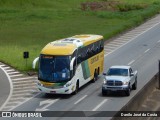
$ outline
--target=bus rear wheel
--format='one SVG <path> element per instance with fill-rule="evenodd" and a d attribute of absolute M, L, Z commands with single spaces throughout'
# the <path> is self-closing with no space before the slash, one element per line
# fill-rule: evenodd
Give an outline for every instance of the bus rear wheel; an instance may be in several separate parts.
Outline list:
<path fill-rule="evenodd" d="M 98 74 L 96 69 L 94 75 L 92 82 L 94 83 L 98 78 Z"/>

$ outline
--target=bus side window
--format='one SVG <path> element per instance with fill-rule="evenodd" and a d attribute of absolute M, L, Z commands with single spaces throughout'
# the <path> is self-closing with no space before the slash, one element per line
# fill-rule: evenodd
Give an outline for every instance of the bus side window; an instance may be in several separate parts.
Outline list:
<path fill-rule="evenodd" d="M 77 64 L 77 57 L 73 64 L 73 75 L 74 75 L 76 70 Z"/>
<path fill-rule="evenodd" d="M 105 41 L 101 40 L 100 45 L 100 50 L 101 52 L 104 48 L 104 42 Z"/>
<path fill-rule="evenodd" d="M 82 58 L 80 54 L 77 59 L 77 65 L 81 63 L 82 62 Z"/>

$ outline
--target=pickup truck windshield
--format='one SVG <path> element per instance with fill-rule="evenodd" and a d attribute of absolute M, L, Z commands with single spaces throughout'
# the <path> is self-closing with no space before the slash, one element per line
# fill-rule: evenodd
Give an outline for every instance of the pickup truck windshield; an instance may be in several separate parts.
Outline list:
<path fill-rule="evenodd" d="M 116 68 L 110 68 L 107 74 L 109 76 L 128 76 L 128 69 L 124 69 Z"/>

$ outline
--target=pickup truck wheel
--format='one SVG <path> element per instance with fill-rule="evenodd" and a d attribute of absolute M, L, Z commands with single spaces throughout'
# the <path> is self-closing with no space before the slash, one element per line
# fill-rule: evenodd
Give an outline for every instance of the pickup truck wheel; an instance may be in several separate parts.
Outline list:
<path fill-rule="evenodd" d="M 126 91 L 125 91 L 127 96 L 130 96 L 131 89 L 129 84 L 127 91 L 126 89 Z"/>
<path fill-rule="evenodd" d="M 135 90 L 137 89 L 137 78 L 135 78 L 135 82 L 132 86 L 132 89 Z"/>
<path fill-rule="evenodd" d="M 102 96 L 108 95 L 108 91 L 103 91 L 102 89 Z"/>
<path fill-rule="evenodd" d="M 102 92 L 102 96 L 105 96 L 106 94 L 103 90 Z"/>

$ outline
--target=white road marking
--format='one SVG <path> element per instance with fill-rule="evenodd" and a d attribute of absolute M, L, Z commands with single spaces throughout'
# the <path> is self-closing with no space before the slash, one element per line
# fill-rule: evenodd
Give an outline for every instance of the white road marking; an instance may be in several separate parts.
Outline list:
<path fill-rule="evenodd" d="M 143 53 L 147 53 L 150 49 L 148 49 Z"/>
<path fill-rule="evenodd" d="M 31 86 L 22 86 L 24 87 L 20 87 L 14 88 L 14 91 L 23 90 L 27 89 L 31 89 Z M 32 89 L 38 89 L 35 85 L 35 87 L 32 86 Z"/>
<path fill-rule="evenodd" d="M 14 77 L 23 76 L 23 74 L 18 74 L 14 75 L 10 75 L 10 77 Z"/>
<path fill-rule="evenodd" d="M 14 90 L 14 94 L 15 93 L 19 92 L 18 93 L 22 92 L 20 93 L 25 92 L 31 92 L 31 93 L 35 92 L 39 92 L 38 89 L 32 89 L 34 88 L 30 89 L 32 88 L 28 89 L 30 88 L 26 89 L 18 89 Z"/>
<path fill-rule="evenodd" d="M 27 84 L 35 84 L 37 83 L 33 80 L 28 80 L 30 81 L 26 80 L 21 80 L 23 81 L 13 81 L 13 83 L 18 85 L 19 84 L 24 84 L 22 85 Z"/>
<path fill-rule="evenodd" d="M 7 72 L 16 71 L 13 69 L 9 69 L 11 70 L 4 70 Z"/>
<path fill-rule="evenodd" d="M 111 43 L 106 46 L 118 47 L 119 45 L 120 44 L 115 44 Z"/>
<path fill-rule="evenodd" d="M 29 89 L 27 90 L 19 90 L 21 91 L 17 90 L 19 91 L 14 91 L 13 94 L 18 94 L 25 93 L 23 94 L 28 93 L 33 93 L 38 91 L 36 90 Z"/>
<path fill-rule="evenodd" d="M 121 41 L 115 42 L 117 41 L 113 41 L 112 44 L 120 45 L 124 44 L 120 42 Z"/>
<path fill-rule="evenodd" d="M 160 43 L 160 40 L 157 42 Z"/>
<path fill-rule="evenodd" d="M 31 84 L 16 84 L 15 83 L 14 88 L 20 88 L 21 86 L 21 88 L 29 86 L 32 87 L 34 87 L 38 84 L 34 83 L 29 83 Z"/>
<path fill-rule="evenodd" d="M 84 96 L 74 103 L 75 104 L 77 104 L 85 98 L 88 96 L 86 95 L 84 95 Z"/>
<path fill-rule="evenodd" d="M 9 81 L 10 87 L 10 91 L 8 96 L 6 100 L 0 108 L 0 111 L 2 111 L 2 110 L 8 102 L 10 99 L 12 95 L 13 91 L 13 87 L 12 82 L 9 76 L 5 70 L 1 67 L 2 65 L 0 67 L 2 70 L 3 70 L 7 77 Z"/>
<path fill-rule="evenodd" d="M 41 93 L 38 93 L 29 98 L 26 98 L 25 101 L 22 102 L 16 106 L 14 106 L 10 109 L 7 111 L 11 111 L 16 108 L 30 100 L 39 95 Z M 19 96 L 22 97 L 24 96 Z"/>
<path fill-rule="evenodd" d="M 13 80 L 20 80 L 31 79 L 38 78 L 36 77 L 24 77 L 26 78 L 22 78 L 12 79 Z"/>
<path fill-rule="evenodd" d="M 106 55 L 105 53 L 105 57 L 110 54 L 119 49 L 125 45 L 132 41 L 138 37 L 142 35 L 148 31 L 155 27 L 159 24 L 160 24 L 160 22 L 157 23 L 147 29 L 141 33 L 135 36 L 131 39 L 122 45 L 120 46 L 119 47 L 108 54 Z M 126 33 L 126 35 L 127 35 L 127 34 Z"/>
<path fill-rule="evenodd" d="M 48 99 L 48 100 L 45 100 L 40 102 L 39 106 L 42 106 L 43 105 L 44 107 L 41 108 L 38 108 L 35 111 L 46 111 L 46 110 L 49 110 L 47 108 L 52 105 L 52 104 L 58 101 L 59 99 L 55 99 L 56 100 Z M 46 105 L 45 104 L 46 104 Z M 45 106 L 44 105 L 45 105 Z"/>
<path fill-rule="evenodd" d="M 10 102 L 6 105 L 9 107 L 9 106 L 12 107 L 18 104 L 20 102 L 18 101 L 13 101 L 15 102 Z"/>
<path fill-rule="evenodd" d="M 18 72 L 9 72 L 11 73 L 7 73 L 10 75 L 20 73 Z"/>
<path fill-rule="evenodd" d="M 113 50 L 117 48 L 114 46 L 108 46 L 108 50 L 109 49 Z"/>
<path fill-rule="evenodd" d="M 12 94 L 12 97 L 20 97 L 29 96 L 33 96 L 33 94 L 31 93 L 17 93 L 15 94 L 16 93 Z"/>
<path fill-rule="evenodd" d="M 124 43 L 125 43 L 129 41 L 131 39 L 126 39 L 119 37 L 121 38 L 119 38 L 113 41 L 117 42 Z"/>
<path fill-rule="evenodd" d="M 3 67 L 7 65 L 5 65 L 0 65 L 0 67 Z"/>
<path fill-rule="evenodd" d="M 6 67 L 2 67 L 5 69 L 11 68 L 12 67 L 4 66 Z"/>
<path fill-rule="evenodd" d="M 93 109 L 91 110 L 94 111 L 95 111 L 101 107 L 108 99 L 105 99 Z"/>
<path fill-rule="evenodd" d="M 135 61 L 136 60 L 133 60 L 127 64 L 130 65 L 134 63 Z"/>
<path fill-rule="evenodd" d="M 128 40 L 132 38 L 134 37 L 130 36 L 126 35 L 127 36 L 124 35 L 119 38 L 120 39 Z"/>
<path fill-rule="evenodd" d="M 103 50 L 107 50 L 105 51 L 109 52 L 107 51 L 111 52 L 112 50 L 113 49 L 111 49 L 107 48 Z"/>
<path fill-rule="evenodd" d="M 108 49 L 104 47 L 104 50 L 106 50 Z"/>

